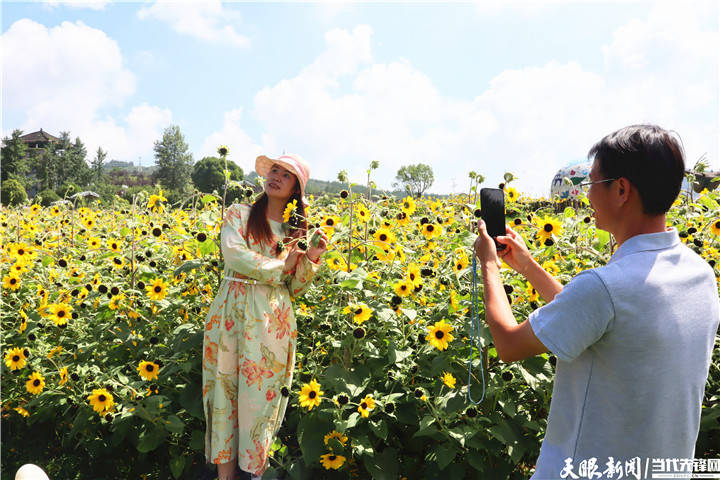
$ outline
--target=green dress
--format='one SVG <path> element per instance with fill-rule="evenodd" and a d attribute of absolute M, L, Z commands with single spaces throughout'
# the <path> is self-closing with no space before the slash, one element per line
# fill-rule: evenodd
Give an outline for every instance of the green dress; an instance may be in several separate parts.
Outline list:
<path fill-rule="evenodd" d="M 278 256 L 274 255 L 275 242 L 283 237 L 282 223 L 269 220 L 275 238 L 272 246 L 261 244 L 250 237 L 249 248 L 244 236 L 251 206 L 234 204 L 226 212 L 221 232 L 221 246 L 225 263 L 224 278 L 206 317 L 203 352 L 203 401 L 206 423 L 205 451 L 207 461 L 218 464 L 236 460 L 242 470 L 261 476 L 266 468 L 268 453 L 284 417 L 294 368 L 297 328 L 291 300 L 304 292 L 319 267 L 303 254 L 293 271 L 284 272 L 287 249 Z"/>

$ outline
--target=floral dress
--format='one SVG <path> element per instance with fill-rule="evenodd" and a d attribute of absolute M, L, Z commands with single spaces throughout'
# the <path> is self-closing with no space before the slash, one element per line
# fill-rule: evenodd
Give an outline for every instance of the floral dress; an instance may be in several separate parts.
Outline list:
<path fill-rule="evenodd" d="M 301 294 L 309 285 L 319 266 L 303 255 L 292 272 L 283 271 L 287 250 L 276 257 L 273 253 L 275 245 L 260 244 L 251 236 L 249 249 L 245 238 L 250 206 L 234 204 L 226 212 L 221 232 L 221 246 L 225 264 L 224 277 L 206 318 L 203 351 L 203 401 L 206 423 L 205 451 L 207 461 L 218 464 L 236 460 L 242 470 L 261 476 L 266 468 L 268 452 L 285 414 L 288 398 L 281 393 L 284 387 L 290 388 L 294 368 L 297 328 L 291 299 Z M 282 223 L 269 220 L 276 241 L 283 237 Z"/>

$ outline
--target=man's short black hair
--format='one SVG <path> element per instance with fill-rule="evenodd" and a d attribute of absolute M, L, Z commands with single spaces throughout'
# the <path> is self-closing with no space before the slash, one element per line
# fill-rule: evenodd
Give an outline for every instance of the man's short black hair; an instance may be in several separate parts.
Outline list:
<path fill-rule="evenodd" d="M 680 192 L 685 170 L 683 150 L 679 139 L 670 132 L 655 125 L 632 125 L 616 131 L 606 136 L 592 147 L 588 154 L 588 158 L 594 158 L 598 169 L 607 178 L 627 178 L 638 191 L 642 202 L 644 214 L 655 215 L 666 213 Z"/>

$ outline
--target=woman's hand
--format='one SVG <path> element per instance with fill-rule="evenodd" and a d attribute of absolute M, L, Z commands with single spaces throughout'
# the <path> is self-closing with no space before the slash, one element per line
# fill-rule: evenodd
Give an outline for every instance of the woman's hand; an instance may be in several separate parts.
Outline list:
<path fill-rule="evenodd" d="M 506 236 L 499 236 L 495 238 L 499 243 L 506 246 L 506 248 L 498 252 L 499 257 L 513 269 L 522 275 L 526 275 L 528 269 L 534 261 L 522 237 L 508 226 L 506 226 Z"/>
<path fill-rule="evenodd" d="M 295 248 L 292 248 L 289 252 L 285 262 L 284 268 L 284 272 L 290 272 L 294 270 L 296 266 L 300 256 L 305 253 Z"/>
<path fill-rule="evenodd" d="M 308 259 L 314 263 L 318 262 L 323 253 L 327 252 L 328 240 L 327 235 L 322 229 L 318 229 L 314 235 L 318 235 L 318 241 L 316 246 L 309 246 L 306 254 Z"/>

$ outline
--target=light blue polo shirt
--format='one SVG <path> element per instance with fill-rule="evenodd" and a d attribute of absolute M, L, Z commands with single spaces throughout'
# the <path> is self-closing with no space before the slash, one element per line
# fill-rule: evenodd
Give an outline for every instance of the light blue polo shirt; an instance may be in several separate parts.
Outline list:
<path fill-rule="evenodd" d="M 601 474 L 610 458 L 623 462 L 639 457 L 643 468 L 648 458 L 692 458 L 698 433 L 702 400 L 720 315 L 717 284 L 712 268 L 700 257 L 681 242 L 675 229 L 664 232 L 638 235 L 622 243 L 606 266 L 580 273 L 549 303 L 531 314 L 529 320 L 535 335 L 558 359 L 547 429 L 532 480 L 559 479 L 569 457 L 577 475 L 580 462 L 595 458 Z"/>

